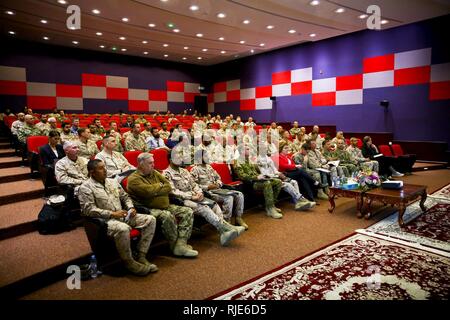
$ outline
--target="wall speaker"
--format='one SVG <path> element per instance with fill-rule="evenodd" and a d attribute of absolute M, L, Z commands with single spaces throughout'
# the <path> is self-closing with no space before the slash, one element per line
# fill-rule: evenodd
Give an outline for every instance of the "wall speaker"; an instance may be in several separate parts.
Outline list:
<path fill-rule="evenodd" d="M 389 107 L 389 101 L 387 100 L 383 100 L 381 101 L 380 102 L 380 106 L 387 108 Z"/>
<path fill-rule="evenodd" d="M 276 101 L 276 96 L 272 96 L 271 95 L 270 100 L 275 101 Z"/>

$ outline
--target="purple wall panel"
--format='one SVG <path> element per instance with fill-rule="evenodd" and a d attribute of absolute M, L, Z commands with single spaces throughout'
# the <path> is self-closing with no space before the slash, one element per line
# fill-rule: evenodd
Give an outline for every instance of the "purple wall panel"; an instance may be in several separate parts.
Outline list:
<path fill-rule="evenodd" d="M 90 113 L 88 114 L 97 113 L 117 113 L 121 110 L 127 113 L 128 107 L 128 101 L 122 100 L 114 100 L 94 99 L 84 99 L 84 113 Z"/>

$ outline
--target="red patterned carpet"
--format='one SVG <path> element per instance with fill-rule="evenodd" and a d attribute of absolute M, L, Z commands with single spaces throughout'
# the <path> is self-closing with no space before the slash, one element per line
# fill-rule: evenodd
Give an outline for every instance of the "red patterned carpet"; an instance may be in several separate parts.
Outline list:
<path fill-rule="evenodd" d="M 437 198 L 441 198 L 445 200 L 450 201 L 450 184 L 449 184 L 431 195 L 433 197 Z"/>
<path fill-rule="evenodd" d="M 450 295 L 450 258 L 423 251 L 385 240 L 360 234 L 356 234 L 348 238 L 286 266 L 281 269 L 275 270 L 250 282 L 228 290 L 211 298 L 229 300 L 284 300 L 329 299 L 333 300 L 346 299 L 352 300 L 389 299 L 447 299 Z"/>

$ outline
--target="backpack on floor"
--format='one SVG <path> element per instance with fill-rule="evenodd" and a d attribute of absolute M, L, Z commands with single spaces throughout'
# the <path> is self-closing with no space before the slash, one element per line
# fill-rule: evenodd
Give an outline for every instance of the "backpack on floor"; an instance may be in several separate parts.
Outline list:
<path fill-rule="evenodd" d="M 57 234 L 68 230 L 70 226 L 66 213 L 66 207 L 62 204 L 64 204 L 63 200 L 61 197 L 57 198 L 53 198 L 51 197 L 49 201 L 45 203 L 38 216 L 37 226 L 40 234 Z"/>

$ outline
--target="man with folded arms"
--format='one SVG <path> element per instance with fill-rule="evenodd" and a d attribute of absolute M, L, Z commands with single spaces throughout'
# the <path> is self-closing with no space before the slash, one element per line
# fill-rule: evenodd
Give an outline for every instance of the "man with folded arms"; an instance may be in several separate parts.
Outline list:
<path fill-rule="evenodd" d="M 95 158 L 103 161 L 105 164 L 107 170 L 107 174 L 109 178 L 117 177 L 119 181 L 123 180 L 124 176 L 129 175 L 136 168 L 130 164 L 126 158 L 120 153 L 114 150 L 116 147 L 116 138 L 109 136 L 105 136 L 103 139 L 103 147 L 102 151 L 97 154 Z"/>

